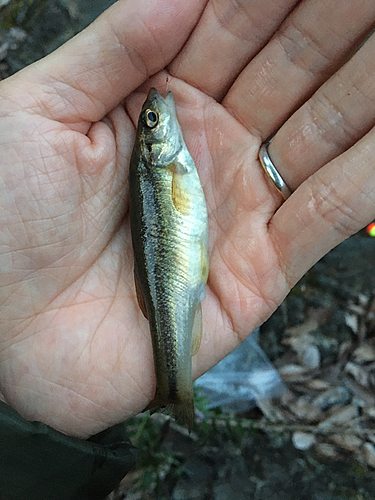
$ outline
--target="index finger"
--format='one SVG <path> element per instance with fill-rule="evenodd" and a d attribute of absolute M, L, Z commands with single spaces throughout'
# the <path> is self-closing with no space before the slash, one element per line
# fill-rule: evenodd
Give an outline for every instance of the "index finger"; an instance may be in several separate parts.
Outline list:
<path fill-rule="evenodd" d="M 43 110 L 43 113 L 53 119 L 65 122 L 84 121 L 94 122 L 100 119 L 126 96 L 150 76 L 158 71 L 171 61 L 183 44 L 196 23 L 207 0 L 126 0 L 120 0 L 105 12 L 87 28 L 50 55 L 2 82 L 2 94 L 14 95 L 15 85 L 22 96 L 32 95 Z"/>

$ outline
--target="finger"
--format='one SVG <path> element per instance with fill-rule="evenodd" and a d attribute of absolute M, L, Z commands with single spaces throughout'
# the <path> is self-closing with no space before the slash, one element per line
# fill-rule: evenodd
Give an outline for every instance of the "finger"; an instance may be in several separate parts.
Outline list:
<path fill-rule="evenodd" d="M 301 3 L 291 14 L 273 38 L 254 60 L 252 60 L 233 85 L 223 102 L 236 118 L 251 131 L 260 135 L 264 141 L 272 133 L 348 58 L 349 54 L 369 32 L 375 21 L 375 2 L 371 0 L 356 0 L 349 2 L 341 0 L 309 0 Z"/>
<path fill-rule="evenodd" d="M 99 120 L 123 98 L 136 88 L 152 74 L 164 67 L 177 53 L 195 24 L 207 0 L 192 0 L 188 2 L 181 0 L 159 0 L 155 1 L 143 0 L 120 0 L 98 18 L 92 25 L 47 57 L 10 78 L 7 82 L 7 90 L 14 95 L 14 86 L 17 85 L 21 95 L 32 94 L 33 102 L 23 97 L 25 104 L 33 110 L 40 108 L 53 119 L 67 122 L 85 120 L 91 122 Z"/>
<path fill-rule="evenodd" d="M 375 130 L 373 129 L 351 148 L 309 177 L 276 212 L 269 225 L 270 235 L 279 251 L 280 264 L 291 288 L 305 273 L 312 266 L 332 248 L 373 220 L 375 216 L 375 178 L 374 174 L 375 160 Z"/>
<path fill-rule="evenodd" d="M 216 99 L 220 100 L 239 73 L 251 58 L 260 50 L 299 0 L 283 0 L 283 2 L 276 2 L 272 0 L 239 0 L 235 2 L 224 0 L 212 0 L 208 4 L 196 29 L 178 58 L 174 60 L 169 69 L 170 73 L 198 88 Z"/>
<path fill-rule="evenodd" d="M 346 150 L 371 129 L 375 122 L 375 113 L 373 106 L 375 99 L 375 35 L 373 35 L 349 62 L 323 85 L 280 129 L 269 147 L 269 153 L 279 172 L 290 188 L 294 190 L 308 177 L 325 164 Z"/>

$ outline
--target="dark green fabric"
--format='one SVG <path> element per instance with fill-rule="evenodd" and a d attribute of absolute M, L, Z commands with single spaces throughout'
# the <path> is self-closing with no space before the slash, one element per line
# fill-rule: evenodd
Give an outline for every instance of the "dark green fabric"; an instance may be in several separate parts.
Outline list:
<path fill-rule="evenodd" d="M 87 441 L 67 436 L 39 422 L 28 422 L 6 404 L 0 402 L 0 500 L 101 500 L 112 491 L 129 470 L 135 466 L 136 451 L 127 438 L 122 424 L 112 427 L 92 437 Z"/>

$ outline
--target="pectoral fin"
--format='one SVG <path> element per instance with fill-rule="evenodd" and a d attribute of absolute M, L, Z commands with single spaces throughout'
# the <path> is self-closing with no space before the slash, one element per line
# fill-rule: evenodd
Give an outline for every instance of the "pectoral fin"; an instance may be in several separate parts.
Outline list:
<path fill-rule="evenodd" d="M 190 193 L 187 185 L 186 184 L 186 172 L 181 165 L 178 163 L 172 166 L 171 172 L 172 174 L 171 194 L 172 198 L 172 202 L 176 210 L 183 215 L 189 215 L 192 207 L 192 201 Z"/>
<path fill-rule="evenodd" d="M 136 273 L 134 273 L 134 277 L 136 292 L 137 300 L 140 308 L 146 319 L 148 319 L 147 311 L 145 303 L 141 289 L 139 281 L 136 275 Z"/>
<path fill-rule="evenodd" d="M 201 304 L 200 302 L 196 308 L 196 309 L 193 326 L 192 335 L 192 341 L 191 356 L 193 356 L 197 354 L 199 350 L 201 344 L 202 336 L 202 311 Z"/>

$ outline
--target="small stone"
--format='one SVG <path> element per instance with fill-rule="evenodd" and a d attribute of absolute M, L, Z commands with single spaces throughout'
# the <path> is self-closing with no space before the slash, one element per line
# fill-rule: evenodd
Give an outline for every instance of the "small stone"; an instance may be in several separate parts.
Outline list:
<path fill-rule="evenodd" d="M 316 439 L 314 435 L 310 433 L 300 432 L 295 432 L 292 437 L 292 441 L 295 448 L 302 451 L 305 451 L 309 449 L 315 443 Z"/>
<path fill-rule="evenodd" d="M 366 442 L 363 447 L 363 454 L 366 461 L 369 466 L 375 468 L 375 447 L 372 443 Z"/>

